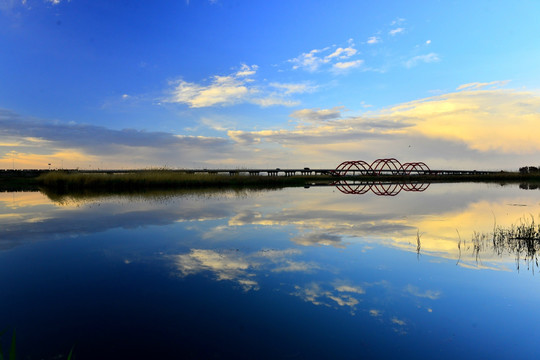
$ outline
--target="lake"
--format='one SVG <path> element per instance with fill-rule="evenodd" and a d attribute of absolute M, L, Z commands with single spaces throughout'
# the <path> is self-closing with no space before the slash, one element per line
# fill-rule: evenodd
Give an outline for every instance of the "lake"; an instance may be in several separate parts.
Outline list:
<path fill-rule="evenodd" d="M 494 230 L 540 220 L 540 190 L 530 186 L 466 183 L 454 183 L 384 190 L 355 186 L 319 186 L 266 191 L 176 192 L 126 196 L 51 197 L 39 192 L 0 192 L 0 329 L 8 329 L 2 337 L 4 351 L 16 329 L 18 359 L 63 359 L 74 346 L 75 359 L 390 359 L 402 358 L 485 359 L 535 358 L 539 354 L 540 284 L 535 248 L 524 247 L 512 240 L 496 244 L 492 241 Z"/>

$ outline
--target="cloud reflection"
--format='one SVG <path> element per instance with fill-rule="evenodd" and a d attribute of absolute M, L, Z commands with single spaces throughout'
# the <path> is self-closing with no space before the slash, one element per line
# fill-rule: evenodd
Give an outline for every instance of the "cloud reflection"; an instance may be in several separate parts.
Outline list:
<path fill-rule="evenodd" d="M 410 294 L 417 297 L 423 298 L 427 298 L 432 300 L 436 300 L 440 298 L 441 294 L 441 292 L 436 290 L 430 290 L 420 291 L 419 288 L 413 285 L 410 284 L 406 287 L 405 291 Z"/>
<path fill-rule="evenodd" d="M 176 267 L 182 277 L 208 272 L 212 273 L 216 280 L 220 281 L 224 280 L 236 282 L 242 287 L 244 291 L 257 290 L 260 288 L 257 278 L 261 276 L 260 271 L 283 272 L 311 272 L 320 268 L 314 262 L 299 261 L 293 258 L 302 254 L 300 250 L 294 249 L 276 250 L 272 249 L 246 253 L 237 249 L 231 250 L 223 250 L 191 249 L 189 253 L 174 255 L 172 257 Z"/>
<path fill-rule="evenodd" d="M 177 268 L 183 276 L 193 275 L 205 271 L 210 271 L 215 274 L 217 281 L 225 280 L 236 281 L 242 286 L 245 291 L 259 289 L 258 283 L 251 279 L 256 275 L 250 271 L 260 265 L 251 259 L 246 259 L 243 254 L 238 253 L 238 251 L 224 252 L 218 252 L 211 250 L 193 249 L 187 254 L 174 255 L 174 260 Z"/>
<path fill-rule="evenodd" d="M 295 286 L 295 291 L 291 295 L 299 297 L 305 301 L 313 303 L 315 305 L 319 305 L 331 307 L 339 306 L 342 307 L 349 307 L 353 314 L 356 310 L 356 306 L 361 301 L 356 297 L 355 292 L 351 293 L 337 290 L 336 288 L 332 289 L 325 289 L 319 284 L 314 282 L 304 286 Z"/>

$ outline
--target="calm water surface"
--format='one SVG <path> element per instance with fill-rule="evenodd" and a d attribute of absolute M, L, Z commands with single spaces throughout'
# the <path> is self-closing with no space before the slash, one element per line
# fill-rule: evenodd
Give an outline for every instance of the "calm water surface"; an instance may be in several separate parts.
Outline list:
<path fill-rule="evenodd" d="M 293 188 L 275 191 L 174 194 L 150 196 L 50 199 L 42 193 L 0 193 L 0 329 L 16 330 L 19 359 L 62 359 L 75 344 L 75 359 L 303 359 L 488 358 L 492 359 L 537 358 L 540 314 L 540 275 L 534 257 L 510 244 L 494 246 L 490 236 L 495 226 L 510 226 L 540 218 L 540 190 L 525 190 L 516 185 L 456 184 L 433 184 L 422 192 L 401 191 L 397 196 L 377 196 L 372 190 L 362 195 L 346 194 L 334 187 Z M 5 349 L 11 334 L 2 336 Z"/>

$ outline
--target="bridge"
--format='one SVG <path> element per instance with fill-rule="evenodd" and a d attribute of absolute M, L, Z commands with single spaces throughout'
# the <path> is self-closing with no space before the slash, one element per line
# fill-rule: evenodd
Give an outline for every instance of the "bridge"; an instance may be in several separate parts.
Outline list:
<path fill-rule="evenodd" d="M 318 168 L 314 169 L 306 167 L 302 168 L 248 168 L 242 169 L 238 168 L 234 169 L 227 168 L 199 169 L 164 169 L 164 171 L 182 173 L 195 174 L 199 173 L 214 174 L 262 176 L 331 175 L 336 177 L 351 176 L 392 176 L 437 175 L 487 175 L 500 173 L 500 171 L 456 170 L 436 170 L 430 169 L 424 162 L 416 162 L 400 163 L 396 158 L 386 158 L 384 159 L 378 159 L 370 163 L 360 160 L 343 162 L 333 169 L 325 168 Z M 107 173 L 112 174 L 131 173 L 152 171 L 154 169 L 93 169 L 89 170 L 69 169 L 54 169 L 69 172 L 94 173 Z M 6 177 L 12 175 L 20 176 L 24 173 L 31 174 L 35 176 L 52 170 L 0 170 L 0 176 Z"/>
<path fill-rule="evenodd" d="M 277 168 L 271 169 L 258 168 L 248 169 L 195 169 L 175 170 L 187 173 L 198 173 L 221 174 L 238 175 L 243 174 L 255 176 L 284 176 L 307 175 L 330 175 L 339 177 L 344 176 L 382 176 L 397 175 L 401 176 L 418 175 L 483 175 L 500 173 L 500 171 L 455 170 L 432 170 L 424 162 L 414 162 L 400 163 L 396 158 L 382 158 L 369 163 L 362 160 L 350 161 L 343 162 L 334 169 L 312 169 L 307 167 L 286 169 Z"/>

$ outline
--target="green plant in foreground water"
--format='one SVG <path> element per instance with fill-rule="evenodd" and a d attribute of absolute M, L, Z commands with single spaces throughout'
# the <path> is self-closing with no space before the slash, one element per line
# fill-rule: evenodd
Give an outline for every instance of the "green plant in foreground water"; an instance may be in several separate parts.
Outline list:
<path fill-rule="evenodd" d="M 11 360 L 15 360 L 16 358 L 16 334 L 14 329 L 8 357 L 4 357 L 2 347 L 1 338 L 7 330 L 3 330 L 5 331 L 0 332 L 0 360 L 8 359 Z"/>
<path fill-rule="evenodd" d="M 3 330 L 0 334 L 0 360 L 16 360 L 16 333 L 14 329 L 8 356 L 9 357 L 5 357 L 2 348 L 2 337 L 6 332 L 8 330 Z M 73 352 L 74 348 L 73 346 L 68 355 L 67 360 L 72 360 Z"/>
<path fill-rule="evenodd" d="M 520 263 L 523 262 L 527 265 L 527 268 L 533 270 L 540 267 L 540 225 L 535 220 L 534 216 L 530 215 L 530 220 L 526 217 L 522 218 L 518 224 L 513 224 L 508 227 L 494 226 L 493 232 L 487 233 L 480 233 L 474 232 L 472 239 L 473 252 L 478 263 L 480 252 L 492 248 L 497 255 L 502 257 L 506 254 L 514 254 L 518 272 L 520 269 Z M 461 251 L 461 238 L 457 248 Z"/>

